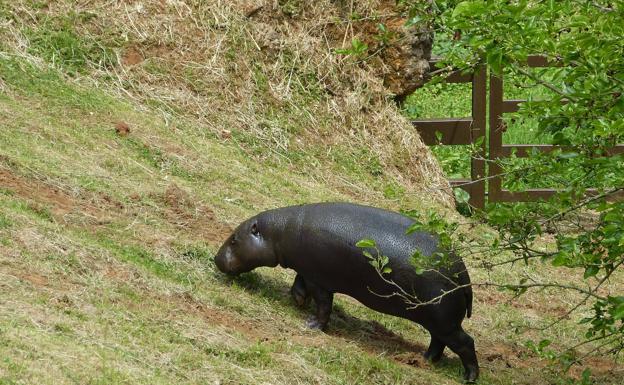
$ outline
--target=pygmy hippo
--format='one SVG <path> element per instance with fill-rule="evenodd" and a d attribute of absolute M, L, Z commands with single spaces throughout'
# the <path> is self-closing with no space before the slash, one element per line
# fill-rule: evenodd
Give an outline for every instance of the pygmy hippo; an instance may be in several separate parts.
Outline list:
<path fill-rule="evenodd" d="M 296 302 L 301 305 L 311 296 L 316 304 L 316 319 L 309 323 L 310 327 L 324 329 L 329 321 L 334 293 L 341 293 L 351 296 L 366 306 L 377 311 L 411 320 L 423 326 L 431 334 L 431 342 L 424 356 L 434 362 L 440 359 L 446 346 L 459 356 L 465 369 L 464 380 L 474 382 L 478 377 L 479 369 L 473 340 L 461 327 L 464 316 L 470 317 L 472 309 L 472 291 L 466 267 L 460 258 L 452 256 L 450 263 L 443 264 L 435 271 L 429 269 L 418 274 L 410 259 L 417 249 L 422 255 L 437 258 L 438 242 L 434 235 L 425 232 L 405 233 L 414 220 L 400 214 L 373 207 L 344 203 L 320 203 L 280 208 L 263 212 L 243 222 L 225 242 L 215 257 L 216 266 L 224 273 L 235 275 L 263 266 L 291 268 L 297 272 L 291 292 Z M 372 239 L 381 254 L 389 258 L 388 265 L 391 271 L 381 275 L 371 264 L 370 260 L 356 244 L 363 239 Z M 430 304 L 410 308 L 404 299 L 394 293 L 401 291 L 392 282 L 419 302 L 427 302 L 447 292 L 441 299 Z"/>

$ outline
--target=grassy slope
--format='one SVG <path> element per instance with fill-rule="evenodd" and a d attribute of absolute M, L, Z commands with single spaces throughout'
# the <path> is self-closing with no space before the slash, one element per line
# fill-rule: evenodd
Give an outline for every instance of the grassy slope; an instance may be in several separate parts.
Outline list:
<path fill-rule="evenodd" d="M 0 265 L 0 384 L 28 383 L 47 384 L 176 383 L 269 384 L 455 384 L 460 380 L 461 366 L 453 354 L 434 367 L 419 358 L 428 341 L 419 326 L 373 312 L 340 296 L 327 334 L 307 330 L 303 327 L 308 311 L 297 310 L 289 300 L 288 289 L 294 275 L 282 269 L 262 269 L 231 281 L 215 271 L 210 257 L 234 224 L 260 209 L 293 203 L 326 200 L 352 200 L 393 208 L 423 208 L 422 197 L 393 191 L 396 181 L 371 172 L 354 157 L 316 160 L 328 176 L 310 175 L 302 165 L 275 157 L 250 156 L 249 149 L 182 118 L 163 120 L 162 115 L 148 110 L 137 111 L 132 103 L 76 84 L 55 71 L 34 65 L 24 57 L 3 53 L 0 57 Z M 465 324 L 476 340 L 483 369 L 482 383 L 541 384 L 563 382 L 547 363 L 522 346 L 523 339 L 549 337 L 563 345 L 573 342 L 580 331 L 572 319 L 547 332 L 524 329 L 556 317 L 570 300 L 537 293 L 512 303 L 495 290 L 478 290 L 474 318 Z M 616 383 L 619 373 L 606 360 L 594 362 L 601 383 Z M 115 134 L 115 123 L 128 122 L 132 133 L 124 137 Z M 498 278 L 512 277 L 513 271 L 500 272 Z M 474 271 L 474 279 L 484 278 L 484 272 Z"/>
<path fill-rule="evenodd" d="M 122 101 L 65 83 L 54 71 L 42 72 L 16 59 L 3 59 L 1 67 L 8 92 L 0 98 L 1 148 L 0 286 L 0 382 L 5 383 L 277 383 L 457 383 L 461 369 L 457 358 L 451 357 L 435 368 L 423 362 L 419 355 L 426 346 L 426 335 L 416 325 L 372 312 L 341 297 L 328 334 L 307 331 L 302 326 L 307 314 L 292 307 L 287 292 L 293 274 L 279 269 L 264 269 L 231 282 L 215 271 L 210 257 L 231 226 L 256 210 L 281 203 L 354 198 L 289 169 L 287 164 L 259 164 L 227 140 L 202 136 L 194 127 L 173 129 L 152 114 L 135 112 Z M 534 383 L 554 381 L 541 361 L 514 341 L 510 327 L 538 323 L 542 317 L 561 313 L 561 303 L 542 305 L 536 312 L 527 304 L 506 304 L 503 296 L 489 290 L 477 295 L 476 316 L 466 324 L 479 343 L 485 383 Z M 354 192 L 381 206 L 392 205 L 381 194 L 352 187 Z M 115 134 L 114 121 L 128 121 L 132 131 L 126 138 Z M 574 327 L 569 324 L 557 331 L 562 338 L 573 339 Z"/>

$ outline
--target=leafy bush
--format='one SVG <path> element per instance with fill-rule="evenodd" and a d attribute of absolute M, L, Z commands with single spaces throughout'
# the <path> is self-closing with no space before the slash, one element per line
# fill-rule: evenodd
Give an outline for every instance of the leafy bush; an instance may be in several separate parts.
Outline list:
<path fill-rule="evenodd" d="M 527 86 L 547 88 L 554 96 L 546 100 L 530 100 L 522 105 L 515 119 L 537 119 L 535 136 L 546 137 L 562 148 L 556 152 L 535 154 L 529 159 L 499 161 L 509 182 L 508 188 L 519 190 L 537 186 L 557 186 L 561 191 L 546 202 L 514 204 L 490 204 L 479 217 L 497 229 L 501 235 L 492 241 L 486 254 L 496 255 L 510 249 L 516 256 L 502 262 L 482 264 L 489 269 L 537 259 L 556 267 L 574 269 L 570 273 L 583 272 L 576 285 L 565 285 L 555 282 L 536 282 L 528 275 L 518 276 L 518 282 L 501 285 L 519 295 L 531 289 L 552 288 L 575 291 L 582 294 L 582 300 L 571 307 L 570 312 L 584 305 L 591 304 L 592 314 L 581 321 L 589 326 L 583 344 L 600 340 L 592 350 L 617 354 L 624 350 L 624 296 L 616 293 L 604 294 L 602 290 L 624 263 L 624 201 L 613 198 L 624 190 L 624 156 L 613 152 L 613 146 L 624 142 L 624 46 L 624 3 L 620 1 L 582 1 L 566 0 L 545 2 L 536 0 L 506 1 L 434 1 L 432 6 L 413 2 L 412 16 L 427 20 L 447 36 L 454 36 L 441 50 L 447 65 L 467 69 L 485 61 L 493 73 L 516 79 L 525 78 Z M 529 55 L 541 54 L 560 66 L 553 69 L 529 71 L 523 64 Z M 574 348 L 557 356 L 570 365 L 583 357 L 568 359 Z M 472 245 L 453 244 L 466 255 L 477 251 Z M 554 245 L 547 245 L 541 240 L 547 231 L 554 235 Z M 588 194 L 590 185 L 598 189 Z M 548 342 L 535 345 L 546 348 Z"/>

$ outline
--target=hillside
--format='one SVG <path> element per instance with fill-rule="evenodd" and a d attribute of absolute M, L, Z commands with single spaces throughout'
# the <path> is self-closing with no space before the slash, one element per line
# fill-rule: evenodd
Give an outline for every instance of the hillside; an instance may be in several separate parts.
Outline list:
<path fill-rule="evenodd" d="M 429 341 L 420 326 L 375 313 L 345 297 L 339 297 L 327 334 L 304 329 L 307 313 L 294 307 L 287 292 L 294 274 L 282 269 L 262 269 L 232 280 L 217 272 L 211 259 L 217 247 L 240 221 L 263 209 L 305 202 L 350 201 L 394 209 L 436 209 L 452 217 L 447 186 L 433 157 L 394 106 L 383 85 L 365 65 L 320 50 L 314 28 L 320 8 L 334 3 L 328 1 L 303 9 L 298 1 L 278 1 L 284 22 L 278 31 L 260 31 L 267 26 L 246 16 L 253 2 L 137 1 L 133 2 L 0 1 L 0 332 L 0 384 L 457 384 L 461 378 L 461 362 L 451 353 L 436 367 L 420 358 Z M 518 337 L 513 331 L 558 317 L 568 300 L 539 293 L 513 302 L 496 290 L 478 289 L 474 316 L 465 326 L 476 337 L 484 384 L 546 384 L 561 380 L 557 369 L 523 345 L 524 339 L 555 335 L 561 345 L 572 342 L 579 330 L 574 318 L 547 332 L 532 330 Z M 592 364 L 602 383 L 616 383 L 622 373 L 615 362 L 597 358 Z M 280 52 L 262 50 L 258 37 L 271 38 L 267 46 Z"/>

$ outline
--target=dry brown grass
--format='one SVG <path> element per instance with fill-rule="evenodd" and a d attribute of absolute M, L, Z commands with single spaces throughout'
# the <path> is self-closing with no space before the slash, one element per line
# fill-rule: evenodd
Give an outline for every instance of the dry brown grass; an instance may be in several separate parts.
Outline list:
<path fill-rule="evenodd" d="M 451 354 L 436 368 L 419 359 L 428 342 L 425 332 L 410 322 L 378 314 L 340 295 L 327 335 L 308 331 L 303 326 L 307 313 L 293 307 L 287 295 L 293 272 L 267 268 L 232 281 L 215 272 L 209 258 L 231 227 L 256 211 L 280 205 L 326 200 L 351 200 L 393 209 L 423 207 L 423 200 L 450 202 L 439 185 L 447 186 L 431 156 L 388 98 L 389 92 L 369 63 L 333 54 L 331 48 L 345 46 L 363 27 L 338 10 L 338 2 L 260 1 L 61 1 L 36 3 L 24 0 L 1 4 L 0 87 L 6 90 L 0 97 L 0 319 L 0 383 L 91 383 L 352 384 L 458 384 L 461 368 L 457 358 Z M 580 311 L 551 330 L 539 331 L 577 298 L 542 290 L 514 300 L 492 288 L 476 290 L 474 317 L 464 325 L 475 336 L 483 370 L 482 384 L 537 384 L 566 383 L 557 369 L 522 345 L 525 339 L 555 338 L 557 349 L 578 340 Z M 58 56 L 53 62 L 54 44 L 36 42 L 59 31 L 76 33 L 80 41 L 110 49 L 112 62 L 93 55 L 71 72 Z M 578 279 L 557 269 L 531 266 L 501 269 L 490 275 L 470 260 L 473 280 L 512 281 L 520 270 L 541 278 L 556 276 L 564 283 Z M 590 362 L 599 383 L 616 384 L 622 376 L 621 365 L 597 358 Z M 366 17 L 381 2 L 342 2 Z M 405 186 L 402 196 L 386 196 L 387 185 Z M 48 68 L 61 69 L 62 77 L 48 83 Z M 26 81 L 30 64 L 35 68 L 34 81 Z M 471 229 L 481 237 L 488 229 Z M 281 8 L 292 4 L 290 16 Z M 247 17 L 260 4 L 266 6 Z"/>
<path fill-rule="evenodd" d="M 38 10 L 25 1 L 13 2 L 8 8 L 16 17 L 4 32 L 6 44 L 25 55 L 32 51 L 32 44 L 24 30 L 45 21 L 51 29 L 58 28 L 68 17 L 76 33 L 105 47 L 109 46 L 115 56 L 113 65 L 101 66 L 103 60 L 87 62 L 88 72 L 79 76 L 79 80 L 135 101 L 138 107 L 148 106 L 161 112 L 165 118 L 184 117 L 197 122 L 206 134 L 230 137 L 249 149 L 263 147 L 254 157 L 275 157 L 278 161 L 312 163 L 315 157 L 324 156 L 339 163 L 343 157 L 354 158 L 370 172 L 386 174 L 411 192 L 422 192 L 429 197 L 449 204 L 448 186 L 437 164 L 407 120 L 399 114 L 378 70 L 387 66 L 375 58 L 365 61 L 335 53 L 333 49 L 349 46 L 353 37 L 370 40 L 371 24 L 397 19 L 389 1 L 337 2 L 327 0 L 315 2 L 291 1 L 169 1 L 93 1 L 76 3 L 72 1 L 49 2 Z M 320 177 L 330 171 L 311 163 L 307 171 Z"/>

